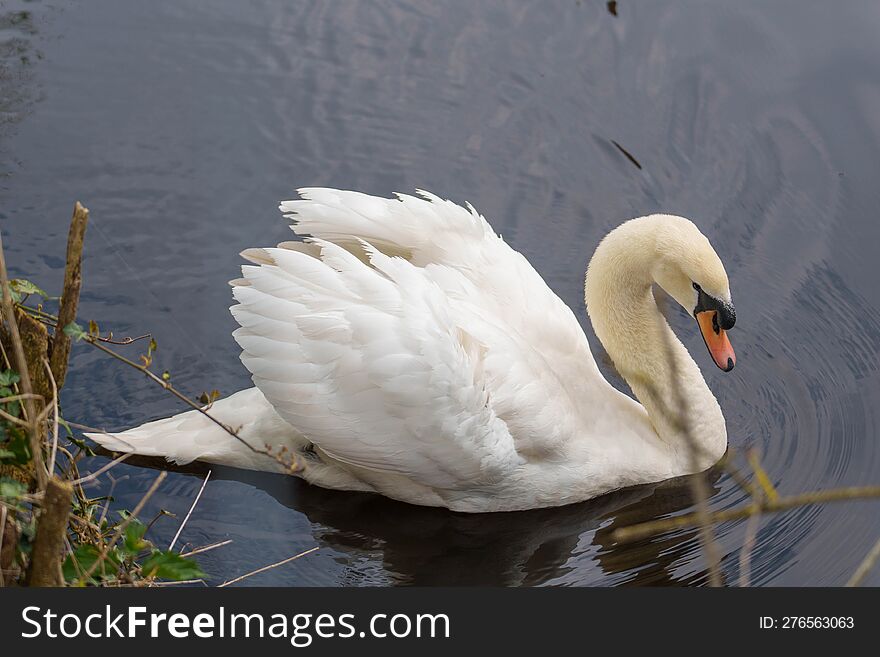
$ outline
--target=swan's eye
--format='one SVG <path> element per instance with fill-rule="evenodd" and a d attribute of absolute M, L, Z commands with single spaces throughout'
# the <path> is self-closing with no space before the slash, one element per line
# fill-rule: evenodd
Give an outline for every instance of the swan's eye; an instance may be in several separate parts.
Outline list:
<path fill-rule="evenodd" d="M 693 288 L 699 292 L 701 289 L 700 285 L 695 282 L 693 282 Z"/>

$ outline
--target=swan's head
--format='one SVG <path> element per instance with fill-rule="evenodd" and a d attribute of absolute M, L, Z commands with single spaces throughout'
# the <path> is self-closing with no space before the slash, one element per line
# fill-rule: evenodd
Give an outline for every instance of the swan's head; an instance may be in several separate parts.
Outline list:
<path fill-rule="evenodd" d="M 684 218 L 668 215 L 655 215 L 658 221 L 655 248 L 654 280 L 690 314 L 695 318 L 710 353 L 716 365 L 724 371 L 730 371 L 735 365 L 736 357 L 726 332 L 735 325 L 736 315 L 730 292 L 728 278 L 722 263 L 709 241 L 692 222 Z"/>

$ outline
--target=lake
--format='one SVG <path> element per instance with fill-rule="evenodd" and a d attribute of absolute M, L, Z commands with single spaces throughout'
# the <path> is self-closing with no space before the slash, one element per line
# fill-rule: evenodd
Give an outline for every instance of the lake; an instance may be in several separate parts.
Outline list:
<path fill-rule="evenodd" d="M 691 217 L 714 244 L 729 273 L 739 321 L 731 335 L 739 363 L 729 375 L 713 367 L 691 318 L 673 311 L 670 322 L 701 366 L 726 415 L 731 448 L 740 455 L 755 448 L 780 494 L 879 482 L 880 310 L 877 257 L 880 233 L 880 5 L 872 2 L 616 2 L 563 0 L 548 2 L 288 2 L 283 0 L 150 2 L 9 0 L 0 7 L 0 219 L 12 276 L 25 276 L 57 293 L 61 284 L 67 226 L 75 199 L 90 207 L 80 316 L 119 336 L 152 333 L 159 346 L 153 365 L 192 396 L 216 388 L 225 395 L 251 385 L 232 336 L 230 279 L 238 277 L 239 251 L 291 239 L 276 206 L 302 186 L 334 186 L 385 196 L 422 187 L 459 202 L 470 201 L 574 310 L 608 379 L 624 390 L 593 334 L 583 304 L 583 271 L 601 236 L 627 218 L 661 211 Z M 325 491 L 282 476 L 216 468 L 180 540 L 194 547 L 228 539 L 234 542 L 199 557 L 213 584 L 319 545 L 318 552 L 247 580 L 251 585 L 700 585 L 708 579 L 696 531 L 684 530 L 623 546 L 610 538 L 616 527 L 693 510 L 687 487 L 680 483 L 640 488 L 558 509 L 476 516 L 410 506 L 371 495 Z M 879 503 L 862 501 L 801 508 L 762 519 L 750 560 L 754 585 L 841 585 L 880 536 Z M 137 374 L 84 345 L 75 346 L 62 402 L 65 417 L 114 431 L 181 411 L 181 403 Z M 89 492 L 114 495 L 114 508 L 132 508 L 156 478 L 156 469 L 121 464 Z M 183 518 L 202 484 L 206 469 L 172 473 L 144 511 L 146 519 L 165 509 Z M 745 522 L 718 526 L 725 583 L 738 583 Z M 711 508 L 729 509 L 749 499 L 728 475 L 712 476 Z M 164 548 L 180 521 L 161 517 L 148 535 Z M 107 460 L 96 456 L 83 469 L 97 469 Z M 880 586 L 880 568 L 865 583 Z"/>

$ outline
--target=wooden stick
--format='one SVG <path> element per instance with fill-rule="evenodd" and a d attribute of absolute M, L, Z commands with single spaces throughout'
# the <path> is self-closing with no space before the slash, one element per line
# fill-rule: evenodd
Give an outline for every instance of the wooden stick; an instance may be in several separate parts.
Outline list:
<path fill-rule="evenodd" d="M 200 488 L 196 497 L 168 547 L 170 551 L 174 546 L 190 517 L 192 513 L 199 501 L 211 475 L 212 470 L 209 470 Z"/>
<path fill-rule="evenodd" d="M 74 485 L 81 485 L 89 482 L 95 479 L 105 472 L 109 470 L 133 455 L 133 453 L 125 453 L 106 464 L 101 468 L 95 472 L 81 477 L 70 482 Z"/>
<path fill-rule="evenodd" d="M 860 586 L 863 581 L 874 566 L 880 556 L 880 540 L 878 540 L 869 552 L 856 570 L 846 584 L 847 587 L 855 587 Z"/>
<path fill-rule="evenodd" d="M 265 566 L 218 585 L 218 588 L 226 587 L 231 584 L 236 583 L 252 576 L 280 566 L 305 556 L 319 549 L 319 547 L 315 547 L 276 563 Z"/>
<path fill-rule="evenodd" d="M 55 587 L 64 585 L 61 574 L 61 561 L 74 488 L 67 482 L 52 477 L 48 480 L 41 507 L 30 568 L 29 585 L 39 587 Z"/>
<path fill-rule="evenodd" d="M 178 554 L 182 557 L 188 557 L 203 553 L 232 543 L 234 539 L 228 539 L 223 541 L 212 544 L 198 548 L 185 552 L 181 552 Z"/>
<path fill-rule="evenodd" d="M 71 343 L 70 337 L 64 333 L 64 327 L 73 322 L 76 318 L 82 280 L 81 266 L 84 236 L 90 212 L 77 201 L 75 204 L 68 236 L 64 285 L 60 301 L 57 326 L 54 335 L 51 352 L 51 367 L 58 389 L 62 388 L 66 374 Z"/>

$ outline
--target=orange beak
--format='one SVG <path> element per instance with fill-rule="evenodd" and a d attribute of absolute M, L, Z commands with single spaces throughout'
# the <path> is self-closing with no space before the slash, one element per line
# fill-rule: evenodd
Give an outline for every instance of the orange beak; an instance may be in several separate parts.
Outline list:
<path fill-rule="evenodd" d="M 718 324 L 717 310 L 706 310 L 695 313 L 696 318 L 706 345 L 716 365 L 725 372 L 732 370 L 736 362 L 736 357 L 734 351 L 725 331 Z"/>

